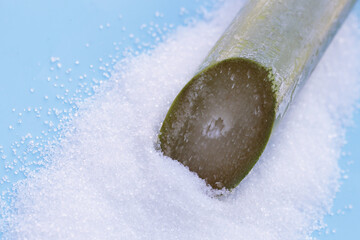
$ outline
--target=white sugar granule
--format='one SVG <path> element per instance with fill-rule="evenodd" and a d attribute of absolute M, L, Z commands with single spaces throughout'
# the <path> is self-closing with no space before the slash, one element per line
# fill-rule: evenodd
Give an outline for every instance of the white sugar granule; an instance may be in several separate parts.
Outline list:
<path fill-rule="evenodd" d="M 220 10 L 211 14 L 212 20 L 198 22 L 192 26 L 179 28 L 165 42 L 158 45 L 149 56 L 145 54 L 119 62 L 111 78 L 92 99 L 85 101 L 65 132 L 59 145 L 55 146 L 47 158 L 52 164 L 14 186 L 15 195 L 12 208 L 4 217 L 4 239 L 256 239 L 307 239 L 313 230 L 318 228 L 324 215 L 329 211 L 337 188 L 340 171 L 337 163 L 344 140 L 344 124 L 350 119 L 359 94 L 360 74 L 359 28 L 355 17 L 349 18 L 334 40 L 316 69 L 274 134 L 259 162 L 244 181 L 231 193 L 219 198 L 212 197 L 204 182 L 177 162 L 165 157 L 155 148 L 160 126 L 172 101 L 194 72 L 243 3 L 234 0 L 226 2 Z"/>

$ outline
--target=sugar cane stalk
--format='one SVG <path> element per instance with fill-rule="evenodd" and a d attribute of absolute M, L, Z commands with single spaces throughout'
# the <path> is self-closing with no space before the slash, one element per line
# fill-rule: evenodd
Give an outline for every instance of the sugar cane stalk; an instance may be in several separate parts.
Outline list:
<path fill-rule="evenodd" d="M 247 175 L 259 158 L 267 143 L 274 127 L 281 119 L 300 87 L 310 75 L 330 42 L 352 7 L 356 0 L 252 0 L 241 10 L 210 52 L 191 81 L 185 86 L 173 102 L 163 123 L 159 136 L 161 149 L 165 155 L 177 160 L 196 173 L 214 188 L 233 188 Z"/>

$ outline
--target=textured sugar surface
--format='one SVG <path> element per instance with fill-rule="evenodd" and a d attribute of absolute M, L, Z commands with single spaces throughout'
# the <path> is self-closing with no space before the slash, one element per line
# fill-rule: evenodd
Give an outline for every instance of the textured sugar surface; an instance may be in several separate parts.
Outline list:
<path fill-rule="evenodd" d="M 177 162 L 163 156 L 156 149 L 156 141 L 161 123 L 173 99 L 189 79 L 242 4 L 237 1 L 227 1 L 224 6 L 212 15 L 212 20 L 197 23 L 190 27 L 181 27 L 164 42 L 158 45 L 150 55 L 142 55 L 119 62 L 108 83 L 104 84 L 95 97 L 84 102 L 59 145 L 54 147 L 48 157 L 52 164 L 14 186 L 15 194 L 12 208 L 5 216 L 5 239 L 253 239 L 304 239 L 320 226 L 322 217 L 328 212 L 339 184 L 340 170 L 337 163 L 344 140 L 344 125 L 351 117 L 359 92 L 359 30 L 354 17 L 349 19 L 338 34 L 315 71 L 274 134 L 259 162 L 244 181 L 231 193 L 219 198 L 214 197 L 203 181 Z"/>

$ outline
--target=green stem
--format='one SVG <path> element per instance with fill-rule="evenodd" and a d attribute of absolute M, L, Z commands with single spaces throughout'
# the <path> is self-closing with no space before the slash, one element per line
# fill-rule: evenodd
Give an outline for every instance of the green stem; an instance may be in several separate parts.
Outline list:
<path fill-rule="evenodd" d="M 323 53 L 356 0 L 253 0 L 242 9 L 207 56 L 194 78 L 187 84 L 174 101 L 163 123 L 159 136 L 161 149 L 168 156 L 179 161 L 196 173 L 214 188 L 233 188 L 247 175 L 262 153 L 269 139 L 273 128 L 280 120 L 302 84 L 309 76 L 317 64 Z"/>

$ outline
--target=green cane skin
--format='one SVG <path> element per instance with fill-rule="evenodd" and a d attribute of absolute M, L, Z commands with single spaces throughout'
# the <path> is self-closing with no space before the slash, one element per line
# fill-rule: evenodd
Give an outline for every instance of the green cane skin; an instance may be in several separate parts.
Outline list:
<path fill-rule="evenodd" d="M 215 189 L 227 188 L 232 190 L 248 174 L 261 155 L 270 137 L 272 130 L 279 122 L 296 94 L 315 67 L 338 29 L 348 14 L 355 2 L 354 0 L 252 0 L 241 10 L 210 52 L 193 78 L 178 95 L 171 106 L 161 128 L 159 137 L 161 149 L 165 155 L 180 162 L 196 173 Z"/>

